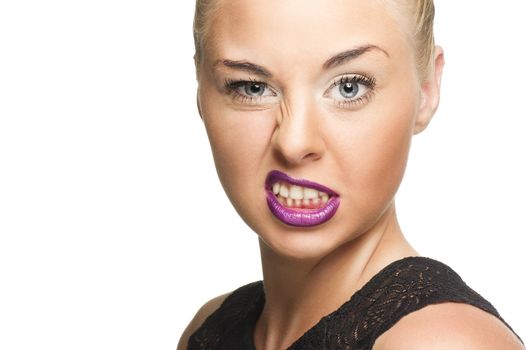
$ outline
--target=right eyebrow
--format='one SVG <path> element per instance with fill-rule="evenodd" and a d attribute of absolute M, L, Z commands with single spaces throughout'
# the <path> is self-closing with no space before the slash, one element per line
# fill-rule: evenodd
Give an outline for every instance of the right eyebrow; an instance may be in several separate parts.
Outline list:
<path fill-rule="evenodd" d="M 223 65 L 230 68 L 244 71 L 268 78 L 272 78 L 272 73 L 265 68 L 259 65 L 249 62 L 245 60 L 232 60 L 224 59 L 222 60 L 218 60 L 214 63 L 213 68 L 215 68 L 219 65 Z"/>

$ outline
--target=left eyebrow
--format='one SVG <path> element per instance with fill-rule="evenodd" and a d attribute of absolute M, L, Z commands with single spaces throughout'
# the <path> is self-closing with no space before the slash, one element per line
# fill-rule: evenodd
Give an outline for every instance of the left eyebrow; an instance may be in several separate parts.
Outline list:
<path fill-rule="evenodd" d="M 374 50 L 381 52 L 388 57 L 390 57 L 389 53 L 383 49 L 375 45 L 366 45 L 355 48 L 341 52 L 329 58 L 323 65 L 323 69 L 325 70 L 336 67 L 336 66 L 341 65 L 349 61 L 359 57 L 368 52 Z"/>

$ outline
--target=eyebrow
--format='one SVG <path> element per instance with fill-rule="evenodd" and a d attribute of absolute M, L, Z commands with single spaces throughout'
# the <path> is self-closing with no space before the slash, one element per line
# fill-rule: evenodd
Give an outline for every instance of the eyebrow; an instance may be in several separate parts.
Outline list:
<path fill-rule="evenodd" d="M 322 67 L 325 70 L 341 65 L 359 57 L 372 50 L 377 50 L 385 54 L 385 56 L 390 57 L 387 51 L 375 45 L 366 45 L 347 50 L 339 53 L 331 57 L 325 61 Z M 269 78 L 273 76 L 271 72 L 264 67 L 244 60 L 240 60 L 218 59 L 213 65 L 214 70 L 218 65 L 222 65 L 234 69 L 248 72 L 257 75 Z"/>
<path fill-rule="evenodd" d="M 323 65 L 323 69 L 326 70 L 343 64 L 349 61 L 359 57 L 368 52 L 372 50 L 377 50 L 383 53 L 386 57 L 390 57 L 387 51 L 375 45 L 367 45 L 363 46 L 344 51 L 337 54 L 328 59 Z"/>
<path fill-rule="evenodd" d="M 214 63 L 213 68 L 216 68 L 220 64 L 230 68 L 239 70 L 270 78 L 272 77 L 272 73 L 265 68 L 259 65 L 246 61 L 238 61 L 225 59 L 223 60 L 218 60 Z"/>

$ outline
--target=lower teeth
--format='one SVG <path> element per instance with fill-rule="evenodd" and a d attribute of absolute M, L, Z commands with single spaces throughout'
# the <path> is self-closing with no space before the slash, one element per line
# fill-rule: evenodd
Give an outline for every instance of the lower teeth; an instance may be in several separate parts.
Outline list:
<path fill-rule="evenodd" d="M 323 199 L 322 198 L 308 199 L 296 199 L 294 200 L 290 198 L 285 198 L 278 194 L 277 198 L 280 203 L 286 207 L 292 208 L 303 209 L 317 209 L 323 207 L 326 202 L 327 202 L 327 198 Z"/>

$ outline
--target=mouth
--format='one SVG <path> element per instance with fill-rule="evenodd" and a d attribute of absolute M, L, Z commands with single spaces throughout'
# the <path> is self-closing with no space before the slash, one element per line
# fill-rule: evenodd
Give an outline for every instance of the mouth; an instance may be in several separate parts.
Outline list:
<path fill-rule="evenodd" d="M 267 203 L 272 214 L 282 222 L 288 225 L 300 227 L 309 227 L 319 225 L 327 221 L 333 217 L 339 206 L 339 197 L 337 193 L 325 186 L 308 180 L 292 178 L 286 174 L 276 170 L 272 170 L 267 176 L 265 187 L 267 194 Z"/>

